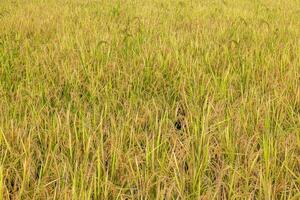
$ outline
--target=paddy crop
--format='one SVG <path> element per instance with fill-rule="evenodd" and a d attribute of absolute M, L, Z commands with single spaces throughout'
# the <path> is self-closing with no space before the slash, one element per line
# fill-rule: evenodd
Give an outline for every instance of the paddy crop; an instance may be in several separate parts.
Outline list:
<path fill-rule="evenodd" d="M 253 199 L 300 199 L 300 0 L 212 0 L 190 1 L 168 0 L 114 0 L 110 1 L 94 0 L 0 0 L 0 199 Z"/>

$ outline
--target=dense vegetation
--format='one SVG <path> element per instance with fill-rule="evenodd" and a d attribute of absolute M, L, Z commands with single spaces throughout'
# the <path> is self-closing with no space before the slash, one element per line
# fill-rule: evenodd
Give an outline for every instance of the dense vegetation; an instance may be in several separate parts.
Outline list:
<path fill-rule="evenodd" d="M 300 199 L 300 0 L 210 0 L 190 1 L 168 0 L 107 0 L 0 0 L 0 199 L 209 199 Z"/>

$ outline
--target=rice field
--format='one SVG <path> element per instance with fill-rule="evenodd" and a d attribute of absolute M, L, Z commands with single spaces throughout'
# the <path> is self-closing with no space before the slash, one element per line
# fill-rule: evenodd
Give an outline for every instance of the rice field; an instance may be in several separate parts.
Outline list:
<path fill-rule="evenodd" d="M 0 200 L 13 199 L 72 199 L 76 200 L 135 199 L 204 199 L 266 199 L 300 199 L 300 0 L 292 0 L 98 0 L 0 0 Z"/>

